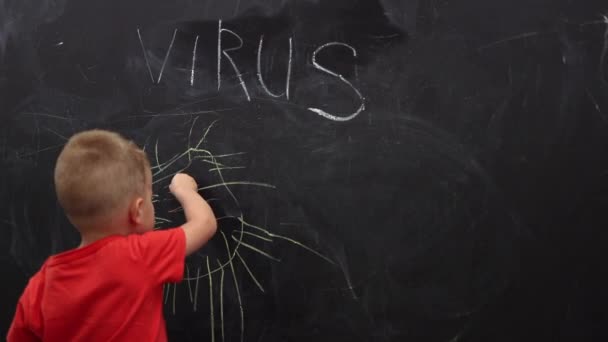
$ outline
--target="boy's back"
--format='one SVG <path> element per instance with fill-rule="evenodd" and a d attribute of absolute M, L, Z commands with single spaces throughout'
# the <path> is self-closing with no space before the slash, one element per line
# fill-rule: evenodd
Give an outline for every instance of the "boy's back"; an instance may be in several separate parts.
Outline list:
<path fill-rule="evenodd" d="M 182 206 L 187 220 L 181 227 L 162 231 L 154 231 L 154 206 L 152 202 L 152 175 L 146 154 L 134 144 L 116 133 L 98 130 L 77 133 L 68 142 L 59 155 L 55 170 L 55 186 L 58 199 L 68 218 L 81 235 L 81 244 L 78 248 L 49 258 L 38 273 L 31 279 L 19 302 L 8 336 L 8 342 L 39 341 L 51 342 L 102 341 L 167 341 L 166 332 L 162 311 L 163 283 L 181 281 L 185 257 L 196 251 L 215 234 L 217 227 L 216 219 L 210 207 L 198 193 L 198 186 L 193 178 L 184 174 L 175 174 L 169 189 Z"/>
<path fill-rule="evenodd" d="M 180 281 L 183 275 L 185 252 L 185 235 L 183 229 L 171 229 L 136 235 L 107 237 L 87 246 L 50 257 L 39 271 L 30 281 L 20 300 L 9 338 L 15 341 L 36 341 L 40 335 L 44 341 L 166 341 L 165 324 L 162 314 L 162 283 Z"/>

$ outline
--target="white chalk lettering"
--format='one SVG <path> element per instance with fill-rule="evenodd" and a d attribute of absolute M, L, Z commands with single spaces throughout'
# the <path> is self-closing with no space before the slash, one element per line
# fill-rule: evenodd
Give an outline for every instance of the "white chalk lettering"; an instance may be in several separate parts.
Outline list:
<path fill-rule="evenodd" d="M 357 57 L 357 53 L 355 48 L 345 43 L 337 42 L 330 42 L 318 47 L 314 52 L 312 58 L 313 66 L 317 69 L 336 77 L 353 89 L 361 101 L 361 104 L 355 112 L 346 116 L 340 116 L 329 113 L 321 109 L 312 107 L 307 109 L 319 115 L 333 121 L 348 121 L 353 119 L 365 109 L 365 99 L 356 87 L 354 87 L 352 83 L 339 74 L 324 67 L 319 64 L 316 59 L 318 53 L 326 48 L 334 46 L 346 47 L 352 51 L 354 57 Z"/>
<path fill-rule="evenodd" d="M 269 96 L 277 98 L 282 97 L 284 94 L 288 100 L 289 98 L 289 92 L 291 75 L 292 65 L 293 42 L 291 36 L 289 39 L 289 54 L 287 70 L 285 89 L 284 93 L 276 94 L 269 90 L 263 79 L 261 64 L 263 44 L 263 34 L 259 41 L 257 59 L 257 76 L 261 86 L 263 89 Z"/>
<path fill-rule="evenodd" d="M 249 102 L 251 99 L 245 83 L 232 57 L 227 53 L 240 49 L 243 45 L 243 40 L 239 35 L 232 31 L 228 29 L 222 28 L 222 22 L 220 19 L 218 22 L 218 36 L 217 59 L 217 78 L 218 92 L 221 87 L 221 67 L 222 57 L 225 57 L 231 64 L 243 90 Z M 222 46 L 222 32 L 226 32 L 231 34 L 239 40 L 239 45 L 235 47 L 224 49 Z"/>
<path fill-rule="evenodd" d="M 222 67 L 226 73 L 226 60 L 230 66 L 228 72 L 237 76 L 228 78 L 224 75 L 224 81 L 237 79 L 238 84 L 234 85 L 241 88 L 248 102 L 252 100 L 243 75 L 249 75 L 249 67 L 255 67 L 257 80 L 251 80 L 255 83 L 259 82 L 260 91 L 275 99 L 285 97 L 288 104 L 292 99 L 292 72 L 295 61 L 294 43 L 293 37 L 289 37 L 285 79 L 284 85 L 279 84 L 278 88 L 272 89 L 267 82 L 271 75 L 275 75 L 277 70 L 273 67 L 277 55 L 276 50 L 272 50 L 264 55 L 264 35 L 259 36 L 256 65 L 246 67 L 241 64 L 241 71 L 234 59 L 235 52 L 241 50 L 245 45 L 242 37 L 234 31 L 223 27 L 222 19 L 218 20 L 217 37 L 217 91 L 221 91 L 222 83 Z M 346 43 L 333 41 L 326 43 L 317 47 L 312 54 L 312 62 L 313 70 L 317 70 L 339 80 L 333 80 L 336 84 L 343 83 L 353 90 L 360 105 L 353 112 L 331 113 L 323 109 L 311 106 L 306 106 L 307 110 L 327 119 L 338 122 L 345 122 L 353 119 L 366 109 L 366 100 L 358 88 L 359 72 L 355 62 L 352 80 L 348 80 L 343 75 L 318 61 L 321 52 L 329 48 L 348 49 L 356 60 L 358 56 L 357 50 L 352 46 Z M 150 79 L 153 84 L 159 84 L 163 78 L 166 68 L 171 68 L 169 61 L 179 29 L 174 30 L 161 65 L 160 58 L 152 60 L 142 37 L 141 31 L 137 27 L 137 34 Z M 201 35 L 197 34 L 193 42 L 192 53 L 190 70 L 179 68 L 174 70 L 185 73 L 186 83 L 189 75 L 190 87 L 194 86 L 196 76 L 206 67 L 198 61 L 199 45 L 205 42 L 200 41 Z M 608 43 L 605 43 L 600 60 L 606 59 L 608 54 Z M 158 76 L 152 71 L 152 62 L 156 62 L 154 66 L 160 65 Z M 264 74 L 263 63 L 266 69 L 266 81 Z M 284 56 L 284 50 L 280 50 L 280 56 Z M 603 72 L 603 65 L 600 65 L 600 72 Z M 282 65 L 278 71 L 282 74 Z M 228 36 L 229 43 L 225 43 Z M 188 48 L 186 54 L 190 53 Z M 211 44 L 216 44 L 212 40 Z"/>
<path fill-rule="evenodd" d="M 191 76 L 190 83 L 192 87 L 194 83 L 195 68 L 196 58 L 196 52 L 198 44 L 199 37 L 197 34 L 195 41 L 193 51 L 192 61 Z"/>
<path fill-rule="evenodd" d="M 164 70 L 175 40 L 177 32 L 177 29 L 175 29 L 168 49 L 164 58 L 158 78 L 156 81 L 157 85 L 161 81 Z M 144 45 L 140 30 L 138 27 L 137 32 L 138 36 L 141 46 L 144 57 L 152 82 L 155 83 L 153 73 L 149 61 L 147 52 Z"/>

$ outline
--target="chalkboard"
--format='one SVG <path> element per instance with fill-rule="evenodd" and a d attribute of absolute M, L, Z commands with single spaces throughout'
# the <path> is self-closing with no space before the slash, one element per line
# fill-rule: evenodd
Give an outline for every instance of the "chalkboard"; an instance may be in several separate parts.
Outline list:
<path fill-rule="evenodd" d="M 185 281 L 164 286 L 165 314 L 171 341 L 586 341 L 606 339 L 607 273 L 604 263 L 608 238 L 608 9 L 605 1 L 527 0 L 498 1 L 396 0 L 269 1 L 48 0 L 40 1 L 0 1 L 0 260 L 3 277 L 1 334 L 5 334 L 19 293 L 47 256 L 77 246 L 78 238 L 56 202 L 52 181 L 53 166 L 60 149 L 72 133 L 91 128 L 115 129 L 144 147 L 152 163 L 158 228 L 177 226 L 184 216 L 166 188 L 172 175 L 182 170 L 195 176 L 218 216 L 220 231 L 210 243 L 187 260 Z"/>

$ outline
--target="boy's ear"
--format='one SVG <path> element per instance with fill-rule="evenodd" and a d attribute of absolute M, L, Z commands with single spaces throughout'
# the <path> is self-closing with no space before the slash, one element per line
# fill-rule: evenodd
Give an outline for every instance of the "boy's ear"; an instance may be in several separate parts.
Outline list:
<path fill-rule="evenodd" d="M 142 224 L 143 222 L 144 217 L 143 213 L 144 205 L 144 201 L 142 197 L 136 197 L 132 202 L 129 209 L 129 219 L 133 224 L 138 225 Z"/>

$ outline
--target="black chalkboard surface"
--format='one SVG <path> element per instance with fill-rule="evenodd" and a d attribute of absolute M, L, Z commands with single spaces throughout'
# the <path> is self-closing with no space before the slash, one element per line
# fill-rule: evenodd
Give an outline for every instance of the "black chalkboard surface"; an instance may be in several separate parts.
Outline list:
<path fill-rule="evenodd" d="M 221 233 L 188 260 L 184 282 L 165 285 L 165 312 L 171 341 L 606 341 L 607 303 L 608 181 L 608 7 L 606 1 L 526 0 L 499 1 L 395 0 L 270 1 L 46 0 L 42 1 L 0 1 L 0 265 L 3 275 L 0 333 L 5 334 L 19 293 L 47 256 L 77 246 L 78 239 L 56 202 L 52 182 L 53 165 L 60 149 L 71 134 L 91 127 L 117 130 L 144 147 L 152 162 L 158 228 L 178 225 L 184 218 L 167 188 L 171 176 L 182 169 L 196 177 L 217 214 Z"/>

